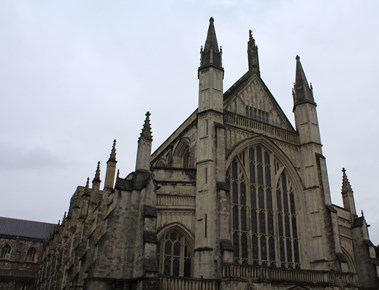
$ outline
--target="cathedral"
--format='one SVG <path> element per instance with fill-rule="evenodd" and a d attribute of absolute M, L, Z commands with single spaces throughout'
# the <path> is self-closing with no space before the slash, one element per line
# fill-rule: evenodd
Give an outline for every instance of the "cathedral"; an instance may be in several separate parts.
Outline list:
<path fill-rule="evenodd" d="M 251 32 L 247 43 L 248 71 L 227 90 L 223 88 L 224 68 L 222 62 L 222 51 L 218 45 L 213 18 L 211 18 L 198 70 L 199 89 L 198 108 L 152 153 L 151 113 L 147 113 L 138 142 L 135 171 L 122 177 L 117 172 L 116 141 L 114 141 L 102 183 L 99 162 L 92 182 L 76 188 L 62 222 L 57 225 L 45 247 L 35 284 L 37 289 L 150 290 L 154 289 L 177 290 L 231 290 L 260 289 L 264 290 L 307 289 L 379 289 L 379 267 L 378 248 L 370 241 L 367 223 L 364 216 L 357 213 L 352 189 L 345 169 L 342 170 L 342 189 L 343 207 L 333 204 L 329 187 L 326 160 L 323 154 L 315 98 L 305 75 L 300 58 L 296 55 L 296 75 L 293 90 L 293 113 L 296 121 L 293 126 L 260 76 L 258 49 Z"/>

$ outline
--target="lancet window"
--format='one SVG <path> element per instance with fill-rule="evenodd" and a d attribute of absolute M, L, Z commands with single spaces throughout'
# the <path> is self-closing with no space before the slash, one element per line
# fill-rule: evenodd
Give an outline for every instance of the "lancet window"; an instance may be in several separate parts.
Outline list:
<path fill-rule="evenodd" d="M 25 260 L 29 262 L 33 262 L 35 260 L 36 250 L 34 247 L 31 247 L 27 252 L 27 254 Z"/>
<path fill-rule="evenodd" d="M 274 155 L 273 153 L 261 145 L 253 145 L 246 148 L 233 159 L 227 170 L 227 180 L 230 187 L 231 217 L 231 234 L 233 245 L 235 262 L 274 267 L 300 268 L 299 246 L 297 230 L 296 204 L 293 183 L 285 168 Z"/>
<path fill-rule="evenodd" d="M 191 263 L 192 249 L 186 237 L 176 230 L 173 230 L 163 235 L 158 244 L 159 273 L 169 276 L 180 277 L 191 277 Z"/>
<path fill-rule="evenodd" d="M 0 258 L 4 259 L 8 259 L 10 258 L 11 248 L 8 244 L 6 244 L 2 247 L 1 251 Z"/>

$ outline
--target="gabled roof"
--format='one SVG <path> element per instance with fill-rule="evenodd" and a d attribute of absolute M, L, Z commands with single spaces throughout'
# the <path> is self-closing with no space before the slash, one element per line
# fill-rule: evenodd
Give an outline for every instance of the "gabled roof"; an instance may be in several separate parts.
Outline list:
<path fill-rule="evenodd" d="M 264 89 L 266 91 L 267 95 L 275 106 L 282 118 L 287 124 L 288 128 L 292 131 L 296 131 L 279 104 L 266 85 L 258 73 L 248 71 L 238 80 L 223 94 L 224 100 L 224 105 L 228 103 L 232 100 L 233 96 L 236 96 L 238 92 L 244 88 L 252 79 L 253 77 L 257 78 Z"/>
<path fill-rule="evenodd" d="M 239 79 L 223 94 L 224 102 L 224 103 L 229 100 L 229 98 L 235 94 L 238 90 L 248 82 L 250 75 L 251 77 L 251 73 L 252 72 L 248 71 Z"/>
<path fill-rule="evenodd" d="M 5 217 L 0 217 L 0 234 L 15 236 L 33 238 L 44 239 L 48 239 L 53 232 L 56 226 L 55 224 L 26 220 L 17 219 Z"/>
<path fill-rule="evenodd" d="M 263 87 L 267 94 L 275 105 L 280 114 L 287 124 L 288 128 L 292 131 L 296 131 L 276 100 L 271 93 L 264 82 L 258 74 L 248 71 L 227 90 L 223 95 L 223 99 L 224 105 L 230 101 L 235 95 L 249 83 L 254 75 L 258 78 Z M 196 109 L 159 147 L 155 151 L 152 155 L 152 161 L 156 160 L 156 158 L 160 156 L 178 137 L 190 127 L 197 118 L 197 109 Z"/>

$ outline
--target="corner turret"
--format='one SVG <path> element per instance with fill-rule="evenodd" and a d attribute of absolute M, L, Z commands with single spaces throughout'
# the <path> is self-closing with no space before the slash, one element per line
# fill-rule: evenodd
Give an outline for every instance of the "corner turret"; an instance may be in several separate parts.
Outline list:
<path fill-rule="evenodd" d="M 294 107 L 293 111 L 295 116 L 296 128 L 299 133 L 300 141 L 301 144 L 305 144 L 312 143 L 322 146 L 321 141 L 319 128 L 316 107 L 317 106 L 314 100 L 312 87 L 309 84 L 306 78 L 302 65 L 300 61 L 300 58 L 297 54 L 296 59 L 296 73 L 294 87 L 292 92 L 293 94 Z M 320 152 L 317 153 L 322 154 L 320 146 Z"/>
<path fill-rule="evenodd" d="M 316 248 L 321 250 L 312 253 L 306 257 L 305 263 L 310 263 L 313 269 L 338 269 L 339 266 L 335 259 L 334 254 L 326 249 L 335 248 L 336 253 L 341 251 L 338 249 L 339 239 L 337 223 L 333 222 L 322 224 L 318 222 L 324 220 L 338 221 L 337 215 L 332 206 L 327 171 L 326 159 L 323 155 L 317 112 L 316 104 L 314 100 L 312 89 L 306 78 L 299 56 L 296 56 L 296 73 L 293 91 L 294 108 L 294 112 L 296 127 L 299 137 L 299 145 L 301 157 L 300 170 L 299 172 L 302 177 L 304 189 L 304 196 L 307 207 L 306 223 L 319 226 L 307 228 L 305 235 L 307 239 L 306 243 L 312 244 Z"/>
<path fill-rule="evenodd" d="M 205 48 L 201 48 L 201 63 L 199 69 L 200 70 L 204 68 L 209 66 L 213 66 L 222 69 L 222 51 L 221 47 L 219 48 L 217 41 L 216 32 L 215 34 L 214 20 L 212 16 L 209 21 L 209 25 L 207 37 L 204 47 Z"/>
<path fill-rule="evenodd" d="M 316 106 L 313 95 L 313 89 L 311 84 L 309 84 L 306 78 L 302 65 L 300 61 L 300 58 L 297 54 L 296 59 L 296 74 L 294 88 L 293 90 L 294 108 L 299 105 L 303 103 L 309 103 Z"/>
<path fill-rule="evenodd" d="M 196 168 L 196 212 L 194 261 L 197 266 L 194 270 L 194 276 L 212 279 L 219 278 L 221 274 L 221 262 L 232 262 L 225 258 L 230 257 L 230 253 L 223 253 L 220 246 L 221 240 L 230 242 L 229 219 L 229 215 L 222 201 L 227 200 L 225 191 L 218 186 L 225 183 L 225 135 L 223 97 L 223 81 L 224 71 L 221 65 L 221 51 L 219 51 L 214 27 L 214 21 L 211 17 L 207 37 L 201 59 L 201 65 L 198 71 L 199 85 L 199 99 L 197 119 Z"/>
<path fill-rule="evenodd" d="M 223 113 L 223 86 L 224 70 L 221 64 L 221 50 L 219 50 L 214 25 L 214 20 L 211 16 L 207 36 L 204 47 L 201 50 L 201 63 L 198 70 L 199 88 L 199 104 L 198 110 L 199 114 L 206 111 L 213 111 Z"/>

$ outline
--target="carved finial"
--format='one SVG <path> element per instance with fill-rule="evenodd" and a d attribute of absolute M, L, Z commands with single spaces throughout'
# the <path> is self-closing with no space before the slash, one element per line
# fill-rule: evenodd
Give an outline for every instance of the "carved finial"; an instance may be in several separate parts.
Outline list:
<path fill-rule="evenodd" d="M 60 224 L 60 220 L 58 220 L 58 225 L 57 223 L 58 227 Z"/>
<path fill-rule="evenodd" d="M 90 178 L 88 177 L 87 176 L 86 184 L 84 189 L 83 196 L 89 196 L 89 190 L 90 192 L 89 187 L 89 182 Z"/>
<path fill-rule="evenodd" d="M 119 168 L 117 171 L 117 178 L 119 178 L 120 172 Z"/>
<path fill-rule="evenodd" d="M 252 40 L 253 38 L 252 31 L 250 28 L 249 33 L 249 40 Z"/>
<path fill-rule="evenodd" d="M 146 116 L 142 130 L 139 140 L 144 139 L 148 141 L 152 141 L 151 127 L 150 122 L 150 115 L 151 115 L 149 111 L 144 115 Z"/>
<path fill-rule="evenodd" d="M 300 56 L 298 55 L 296 55 L 296 60 L 299 61 L 300 60 Z"/>
<path fill-rule="evenodd" d="M 108 160 L 108 162 L 117 162 L 116 159 L 116 139 L 114 139 L 111 151 L 110 156 Z"/>
<path fill-rule="evenodd" d="M 254 39 L 252 34 L 252 30 L 249 30 L 249 36 L 247 49 L 248 57 L 248 64 L 249 70 L 250 72 L 254 72 L 260 75 L 259 60 L 258 51 L 258 47 L 255 43 L 255 39 Z"/>
<path fill-rule="evenodd" d="M 353 191 L 348 178 L 346 174 L 346 169 L 344 168 L 342 168 L 343 175 L 342 179 L 343 177 L 342 184 L 342 194 L 344 194 L 348 192 L 352 192 Z"/>
<path fill-rule="evenodd" d="M 362 217 L 364 217 L 364 213 L 362 209 L 361 212 Z"/>
<path fill-rule="evenodd" d="M 214 18 L 212 17 L 210 17 L 209 22 L 212 23 L 214 22 Z"/>
<path fill-rule="evenodd" d="M 65 210 L 63 218 L 63 222 L 66 218 L 66 214 L 67 214 Z"/>
<path fill-rule="evenodd" d="M 93 179 L 92 183 L 96 182 L 100 183 L 101 182 L 100 177 L 100 161 L 98 161 L 96 170 L 94 179 Z"/>

